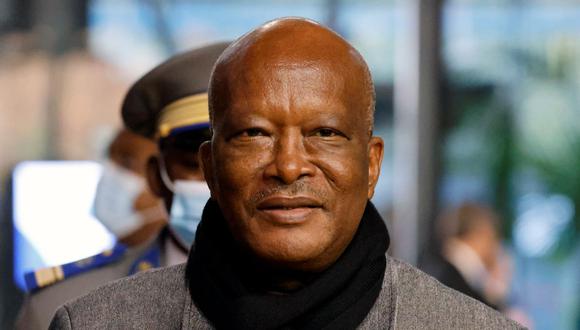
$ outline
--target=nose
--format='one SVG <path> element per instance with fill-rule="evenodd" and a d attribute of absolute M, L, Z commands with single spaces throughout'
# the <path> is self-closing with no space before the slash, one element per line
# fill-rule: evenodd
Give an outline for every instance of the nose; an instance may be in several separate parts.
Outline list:
<path fill-rule="evenodd" d="M 303 143 L 303 135 L 299 132 L 292 132 L 281 136 L 278 140 L 275 147 L 272 161 L 266 168 L 264 173 L 267 178 L 273 178 L 284 184 L 290 184 L 304 177 L 311 176 L 315 173 L 315 167 L 309 159 Z"/>

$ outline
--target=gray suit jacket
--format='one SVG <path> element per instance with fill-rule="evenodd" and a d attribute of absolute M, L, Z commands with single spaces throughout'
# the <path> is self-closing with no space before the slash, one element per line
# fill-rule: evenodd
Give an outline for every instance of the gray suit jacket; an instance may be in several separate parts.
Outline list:
<path fill-rule="evenodd" d="M 51 329 L 213 329 L 212 325 L 199 311 L 190 297 L 185 281 L 185 264 L 149 271 L 108 284 L 59 308 L 51 324 Z M 388 257 L 386 271 L 380 296 L 359 329 L 521 329 L 522 327 L 481 303 L 447 287 L 412 266 L 392 258 Z"/>

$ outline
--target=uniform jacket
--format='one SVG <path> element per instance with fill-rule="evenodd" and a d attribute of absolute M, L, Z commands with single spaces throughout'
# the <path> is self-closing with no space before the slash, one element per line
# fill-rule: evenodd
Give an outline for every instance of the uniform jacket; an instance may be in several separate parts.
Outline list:
<path fill-rule="evenodd" d="M 185 264 L 149 271 L 108 284 L 84 296 L 65 304 L 59 308 L 51 324 L 50 329 L 213 329 L 212 325 L 199 311 L 192 300 L 185 281 Z M 521 329 L 522 327 L 481 303 L 469 297 L 442 285 L 438 281 L 406 263 L 387 256 L 387 265 L 380 295 L 359 329 Z"/>
<path fill-rule="evenodd" d="M 140 247 L 132 248 L 128 249 L 121 259 L 98 268 L 92 268 L 88 267 L 86 272 L 68 278 L 49 286 L 27 295 L 21 308 L 16 323 L 16 329 L 28 330 L 47 329 L 54 314 L 58 307 L 67 301 L 85 294 L 98 287 L 107 283 L 127 276 L 130 272 L 131 268 L 142 255 L 146 251 L 153 245 L 150 243 Z M 186 254 L 173 247 L 171 240 L 167 239 L 166 250 L 176 251 L 171 254 L 182 254 L 181 262 L 186 259 Z M 168 257 L 168 253 L 162 253 L 161 265 L 169 265 L 176 264 L 171 262 Z"/>

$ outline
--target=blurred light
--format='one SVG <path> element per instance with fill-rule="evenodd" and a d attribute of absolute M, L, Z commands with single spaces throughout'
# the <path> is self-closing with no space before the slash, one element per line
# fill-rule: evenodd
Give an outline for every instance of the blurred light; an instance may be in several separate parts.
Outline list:
<path fill-rule="evenodd" d="M 523 254 L 529 257 L 540 257 L 548 255 L 555 250 L 562 235 L 567 227 L 571 222 L 575 213 L 573 202 L 567 196 L 561 195 L 553 195 L 529 194 L 522 197 L 518 202 L 518 212 L 514 230 L 514 240 L 516 248 Z"/>
<path fill-rule="evenodd" d="M 22 286 L 22 273 L 41 267 L 57 265 L 75 261 L 100 253 L 114 244 L 115 239 L 92 214 L 93 201 L 97 183 L 101 172 L 101 167 L 97 162 L 81 161 L 27 161 L 19 164 L 13 171 L 13 217 L 15 232 L 15 278 L 17 283 Z"/>

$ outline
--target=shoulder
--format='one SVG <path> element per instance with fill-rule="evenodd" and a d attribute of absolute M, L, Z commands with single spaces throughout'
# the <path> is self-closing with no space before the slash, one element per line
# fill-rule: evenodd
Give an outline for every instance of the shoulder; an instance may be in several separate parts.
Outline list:
<path fill-rule="evenodd" d="M 445 286 L 432 277 L 412 266 L 396 259 L 388 257 L 387 276 L 391 277 L 394 295 L 394 303 L 395 307 L 393 321 L 397 328 L 457 328 L 468 329 L 485 327 L 487 329 L 522 329 L 520 325 L 482 303 Z"/>
<path fill-rule="evenodd" d="M 71 277 L 38 290 L 27 295 L 20 309 L 16 325 L 17 329 L 43 328 L 44 329 L 48 327 L 50 321 L 58 307 L 67 301 L 74 298 L 87 293 L 99 286 L 122 277 L 126 274 L 120 273 L 113 265 L 109 265 L 86 272 L 77 276 Z"/>
<path fill-rule="evenodd" d="M 16 325 L 17 329 L 42 328 L 47 328 L 58 306 L 73 298 L 85 294 L 103 284 L 126 276 L 127 270 L 127 264 L 131 262 L 125 255 L 112 255 L 106 251 L 98 255 L 75 262 L 53 267 L 40 269 L 26 274 L 26 283 L 29 291 L 20 309 Z"/>
<path fill-rule="evenodd" d="M 128 329 L 139 328 L 155 328 L 161 324 L 170 328 L 177 326 L 181 321 L 187 294 L 187 287 L 185 281 L 185 264 L 146 271 L 133 276 L 112 282 L 65 304 L 58 310 L 51 324 L 51 328 L 56 329 L 77 328 L 124 328 Z"/>
<path fill-rule="evenodd" d="M 100 268 L 112 265 L 123 259 L 127 248 L 119 244 L 110 249 L 98 254 L 76 261 L 57 266 L 41 268 L 31 272 L 26 273 L 24 276 L 27 291 L 33 293 L 54 285 L 69 279 L 92 272 Z"/>

